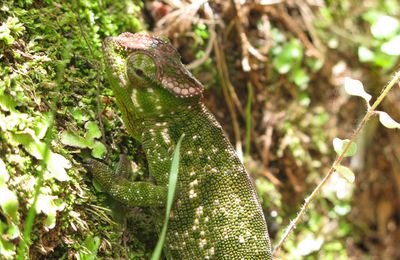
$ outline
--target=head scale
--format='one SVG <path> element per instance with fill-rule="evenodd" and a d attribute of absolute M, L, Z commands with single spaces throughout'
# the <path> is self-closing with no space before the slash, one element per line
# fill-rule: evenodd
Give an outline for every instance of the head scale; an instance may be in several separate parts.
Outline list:
<path fill-rule="evenodd" d="M 122 33 L 121 35 L 114 37 L 107 37 L 103 44 L 103 48 L 105 53 L 107 66 L 110 67 L 112 72 L 119 82 L 126 85 L 133 84 L 135 88 L 144 86 L 137 85 L 145 85 L 141 78 L 143 78 L 156 84 L 167 90 L 176 97 L 184 98 L 196 96 L 201 96 L 204 88 L 200 82 L 196 79 L 191 74 L 180 61 L 180 56 L 174 47 L 169 43 L 156 37 L 143 34 Z M 121 65 L 122 62 L 126 63 L 124 72 Z M 123 56 L 123 58 L 117 58 Z"/>

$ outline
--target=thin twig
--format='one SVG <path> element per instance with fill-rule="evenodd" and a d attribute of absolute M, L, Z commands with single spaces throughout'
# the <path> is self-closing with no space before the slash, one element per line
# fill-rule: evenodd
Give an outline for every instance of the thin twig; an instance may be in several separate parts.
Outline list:
<path fill-rule="evenodd" d="M 230 113 L 232 120 L 233 131 L 234 133 L 237 153 L 242 160 L 243 156 L 243 155 L 241 139 L 240 128 L 238 123 L 236 111 L 233 104 L 231 95 L 229 93 L 229 89 L 227 81 L 228 81 L 227 76 L 223 68 L 223 63 L 224 57 L 223 52 L 220 46 L 218 39 L 214 42 L 215 55 L 216 54 L 217 65 L 221 82 L 223 93 L 228 106 L 228 109 Z"/>
<path fill-rule="evenodd" d="M 296 1 L 296 3 L 299 8 L 301 15 L 303 21 L 312 39 L 313 44 L 314 43 L 318 50 L 322 50 L 323 52 L 324 47 L 320 40 L 316 31 L 314 27 L 313 23 L 316 19 L 309 5 L 302 0 L 300 1 Z"/>
<path fill-rule="evenodd" d="M 273 254 L 274 255 L 276 254 L 289 235 L 300 221 L 303 216 L 308 208 L 309 204 L 314 200 L 316 196 L 335 171 L 335 167 L 339 165 L 345 156 L 348 150 L 357 137 L 364 126 L 371 116 L 375 114 L 374 112 L 377 107 L 387 95 L 393 87 L 400 79 L 400 69 L 392 79 L 385 87 L 377 99 L 367 112 L 360 123 L 357 128 L 352 135 L 349 142 L 345 145 L 342 152 L 336 159 L 333 163 L 331 167 L 326 175 L 309 196 L 306 198 L 304 203 L 294 220 L 293 219 L 286 229 L 282 237 L 274 249 Z"/>
<path fill-rule="evenodd" d="M 269 13 L 271 15 L 282 21 L 288 30 L 292 31 L 293 33 L 297 35 L 297 36 L 304 45 L 308 52 L 310 56 L 321 58 L 322 56 L 320 50 L 318 50 L 308 38 L 301 27 L 289 16 L 284 8 L 286 8 L 282 5 L 280 4 L 273 7 L 270 6 L 254 5 L 252 7 L 257 10 Z"/>
<path fill-rule="evenodd" d="M 250 156 L 251 137 L 252 135 L 252 107 L 253 93 L 252 86 L 250 82 L 249 81 L 247 85 L 248 89 L 248 97 L 246 109 L 246 128 L 245 147 L 245 159 L 248 160 Z"/>
<path fill-rule="evenodd" d="M 164 0 L 164 2 L 165 2 L 169 5 L 175 8 L 180 9 L 178 8 L 183 8 L 184 6 L 184 4 L 179 0 Z"/>
<path fill-rule="evenodd" d="M 247 72 L 251 70 L 250 62 L 249 53 L 261 61 L 266 61 L 266 57 L 265 57 L 256 49 L 251 45 L 244 30 L 243 25 L 244 24 L 243 11 L 241 7 L 241 4 L 239 0 L 231 0 L 231 3 L 233 7 L 235 14 L 235 22 L 236 28 L 238 32 L 241 43 L 242 55 L 242 60 L 241 64 L 244 71 Z"/>
<path fill-rule="evenodd" d="M 241 140 L 239 123 L 238 123 L 236 111 L 234 105 L 236 105 L 243 118 L 245 114 L 237 97 L 234 89 L 229 79 L 228 69 L 225 61 L 225 57 L 217 37 L 216 37 L 214 41 L 214 47 L 215 57 L 217 62 L 218 76 L 220 77 L 222 88 L 224 95 L 232 121 L 233 132 L 235 136 L 236 151 L 238 152 L 239 158 L 243 158 L 242 142 Z M 209 19 L 215 24 L 214 14 L 211 8 L 205 8 L 204 10 L 207 17 Z M 216 35 L 216 31 L 212 32 Z M 235 104 L 235 101 L 239 103 Z M 216 28 L 209 28 L 212 29 Z"/>
<path fill-rule="evenodd" d="M 186 5 L 182 4 L 182 6 L 178 7 L 175 4 L 171 6 L 177 8 L 160 19 L 156 24 L 156 28 L 159 28 L 159 32 L 165 34 L 170 35 L 170 32 L 180 31 L 181 30 L 176 28 L 189 28 L 191 25 L 193 20 L 195 19 L 199 9 L 203 4 L 207 3 L 208 0 L 199 0 Z"/>
<path fill-rule="evenodd" d="M 241 141 L 240 128 L 238 123 L 236 111 L 234 105 L 232 101 L 232 91 L 230 91 L 229 86 L 230 83 L 228 78 L 228 74 L 225 62 L 225 57 L 217 37 L 214 42 L 214 50 L 216 58 L 218 73 L 222 87 L 223 92 L 232 120 L 233 131 L 234 133 L 237 153 L 242 160 L 243 156 L 242 145 Z M 205 8 L 205 12 L 208 19 L 215 20 L 214 15 L 211 8 Z"/>
<path fill-rule="evenodd" d="M 208 59 L 213 48 L 214 42 L 216 38 L 215 26 L 215 22 L 213 21 L 212 20 L 210 24 L 209 22 L 209 35 L 210 35 L 209 39 L 204 55 L 200 58 L 196 60 L 195 60 L 186 66 L 189 69 L 193 69 L 199 66 L 205 62 Z M 206 13 L 212 13 L 212 12 L 211 8 L 207 2 L 205 3 L 204 4 L 204 9 Z"/>
<path fill-rule="evenodd" d="M 242 118 L 245 119 L 245 112 L 238 97 L 234 87 L 229 79 L 229 75 L 228 68 L 226 63 L 225 56 L 223 52 L 221 47 L 220 53 L 221 51 L 223 59 L 221 65 L 224 72 L 226 76 L 226 82 L 229 93 L 230 93 L 233 104 L 234 104 Z M 218 46 L 220 46 L 219 43 Z"/>
<path fill-rule="evenodd" d="M 225 76 L 225 81 L 228 92 L 230 96 L 231 100 L 238 111 L 243 120 L 244 118 L 245 120 L 245 112 L 240 101 L 238 96 L 237 95 L 234 87 L 229 79 L 229 73 L 224 54 L 221 47 L 220 46 L 221 50 L 219 50 L 219 51 L 221 59 L 219 59 L 220 62 L 221 60 L 221 72 L 223 72 Z M 213 12 L 208 3 L 205 3 L 205 7 L 204 9 L 207 20 L 208 18 L 213 24 L 217 24 L 217 23 L 214 17 Z M 214 50 L 216 54 L 217 50 L 215 48 L 221 44 L 217 43 L 216 45 L 216 40 L 214 40 Z M 216 27 L 210 27 L 210 30 L 214 29 L 214 32 L 210 33 L 216 35 L 215 28 Z M 218 61 L 218 57 L 216 57 L 217 61 Z"/>

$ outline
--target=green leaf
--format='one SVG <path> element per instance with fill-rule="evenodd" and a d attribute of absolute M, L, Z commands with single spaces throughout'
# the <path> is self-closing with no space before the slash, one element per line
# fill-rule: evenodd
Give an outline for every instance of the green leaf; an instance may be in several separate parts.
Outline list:
<path fill-rule="evenodd" d="M 82 122 L 83 120 L 83 114 L 81 110 L 79 108 L 75 108 L 74 110 L 73 108 L 72 114 L 73 118 L 78 122 Z"/>
<path fill-rule="evenodd" d="M 182 134 L 175 148 L 172 161 L 169 177 L 167 205 L 166 210 L 166 214 L 163 227 L 158 241 L 155 249 L 152 255 L 151 260 L 159 260 L 163 247 L 166 234 L 169 218 L 170 213 L 174 199 L 175 189 L 176 191 L 176 185 L 178 177 L 179 164 L 180 156 L 180 149 L 182 140 L 186 134 Z"/>
<path fill-rule="evenodd" d="M 273 60 L 273 65 L 280 74 L 285 74 L 289 72 L 293 66 L 297 64 L 302 60 L 303 56 L 303 47 L 298 39 L 293 39 L 288 43 L 283 46 L 283 48 L 275 48 L 275 52 L 276 56 Z"/>
<path fill-rule="evenodd" d="M 104 190 L 103 190 L 101 185 L 94 177 L 92 180 L 92 183 L 96 191 L 100 192 L 104 192 Z"/>
<path fill-rule="evenodd" d="M 355 175 L 350 168 L 341 165 L 338 165 L 334 166 L 335 170 L 345 179 L 350 183 L 354 183 L 355 179 Z"/>
<path fill-rule="evenodd" d="M 311 102 L 311 100 L 309 96 L 306 92 L 302 92 L 300 94 L 299 92 L 298 98 L 299 100 L 299 104 L 305 107 L 308 107 Z"/>
<path fill-rule="evenodd" d="M 0 108 L 4 110 L 5 111 L 9 111 L 14 112 L 16 111 L 15 108 L 17 105 L 17 104 L 13 98 L 8 95 L 4 94 L 1 94 L 0 97 Z"/>
<path fill-rule="evenodd" d="M 92 252 L 96 253 L 99 247 L 100 243 L 100 238 L 96 236 L 92 236 L 94 237 L 90 237 L 90 240 L 89 238 L 85 240 L 85 242 L 86 248 L 87 248 Z"/>
<path fill-rule="evenodd" d="M 379 120 L 381 124 L 387 128 L 392 129 L 396 129 L 394 128 L 400 129 L 400 123 L 397 122 L 389 116 L 386 112 L 378 111 L 377 112 L 379 116 Z"/>
<path fill-rule="evenodd" d="M 18 221 L 18 211 L 19 203 L 18 198 L 14 192 L 10 190 L 6 187 L 2 187 L 1 189 L 0 187 L 0 195 L 1 193 L 0 200 L 0 205 L 4 213 L 10 217 L 13 221 L 15 223 L 19 222 Z"/>
<path fill-rule="evenodd" d="M 65 209 L 66 206 L 67 205 L 55 196 L 50 195 L 46 194 L 40 194 L 36 205 L 36 212 L 37 214 L 42 213 L 46 215 L 47 217 L 44 224 L 49 229 L 55 228 L 57 211 L 61 211 Z"/>
<path fill-rule="evenodd" d="M 320 70 L 324 64 L 324 61 L 321 59 L 311 58 L 307 58 L 306 60 L 305 58 L 306 65 L 310 68 L 312 72 L 316 72 Z"/>
<path fill-rule="evenodd" d="M 400 55 L 400 35 L 398 35 L 387 42 L 383 44 L 382 43 L 381 50 L 382 52 L 392 56 L 396 56 Z"/>
<path fill-rule="evenodd" d="M 333 22 L 333 18 L 329 8 L 325 7 L 327 6 L 322 6 L 320 9 L 321 14 L 324 19 L 325 20 L 329 23 Z"/>
<path fill-rule="evenodd" d="M 93 149 L 91 154 L 92 154 L 93 157 L 100 159 L 106 154 L 107 150 L 104 144 L 98 141 L 96 141 L 91 148 Z"/>
<path fill-rule="evenodd" d="M 0 41 L 2 41 L 8 45 L 10 45 L 14 42 L 14 38 L 10 35 L 11 32 L 6 23 L 4 23 L 0 25 Z"/>
<path fill-rule="evenodd" d="M 55 153 L 51 153 L 50 156 L 47 167 L 48 171 L 51 173 L 51 177 L 56 179 L 60 181 L 68 181 L 69 177 L 66 171 L 66 169 L 68 169 L 72 167 L 71 163 L 63 156 L 59 154 Z"/>
<path fill-rule="evenodd" d="M 344 81 L 344 87 L 346 92 L 350 95 L 362 97 L 368 104 L 371 99 L 373 97 L 365 91 L 363 85 L 359 80 L 355 80 L 349 77 L 346 77 Z"/>
<path fill-rule="evenodd" d="M 8 226 L 7 235 L 9 239 L 15 239 L 19 237 L 20 235 L 20 231 L 18 225 L 20 223 L 10 223 Z"/>
<path fill-rule="evenodd" d="M 43 139 L 45 136 L 48 129 L 50 123 L 49 120 L 49 116 L 44 116 L 39 119 L 39 120 L 34 123 L 34 130 L 35 134 L 39 139 Z"/>
<path fill-rule="evenodd" d="M 312 118 L 312 124 L 318 127 L 322 126 L 328 122 L 329 118 L 329 114 L 326 112 L 321 112 L 317 114 Z"/>
<path fill-rule="evenodd" d="M 56 223 L 56 211 L 53 211 L 49 213 L 46 218 L 44 223 L 45 227 L 48 227 L 46 228 L 51 229 L 55 227 Z"/>
<path fill-rule="evenodd" d="M 376 66 L 381 67 L 385 69 L 387 69 L 391 68 L 395 65 L 397 60 L 397 56 L 388 55 L 388 54 L 381 52 L 377 52 L 376 51 L 375 56 L 373 61 Z"/>
<path fill-rule="evenodd" d="M 7 19 L 6 23 L 7 25 L 10 29 L 12 31 L 17 35 L 21 35 L 22 33 L 25 29 L 22 23 L 20 23 L 18 17 L 10 16 Z"/>
<path fill-rule="evenodd" d="M 279 59 L 277 59 L 273 64 L 277 70 L 280 74 L 285 74 L 289 72 L 291 68 L 291 66 L 290 62 L 287 62 L 283 60 Z"/>
<path fill-rule="evenodd" d="M 72 115 L 75 120 L 80 123 L 83 122 L 87 121 L 88 119 L 88 115 L 84 114 L 83 113 L 81 109 L 79 108 L 74 108 L 72 111 Z"/>
<path fill-rule="evenodd" d="M 79 259 L 84 260 L 93 260 L 98 259 L 97 255 L 98 249 L 100 245 L 100 238 L 91 234 L 85 240 L 83 244 L 85 250 L 80 250 L 79 253 Z"/>
<path fill-rule="evenodd" d="M 93 140 L 91 139 L 86 139 L 82 137 L 77 135 L 74 133 L 70 131 L 65 131 L 67 132 L 63 132 L 61 136 L 61 142 L 62 144 L 80 148 L 88 148 L 93 146 L 94 144 Z"/>
<path fill-rule="evenodd" d="M 306 256 L 312 253 L 313 252 L 319 251 L 324 242 L 324 239 L 321 237 L 315 237 L 314 234 L 308 233 L 310 234 L 306 234 L 300 241 L 297 246 L 297 250 L 300 255 L 302 256 Z"/>
<path fill-rule="evenodd" d="M 351 211 L 351 206 L 349 204 L 346 204 L 342 205 L 336 205 L 334 206 L 334 210 L 338 215 L 343 216 L 347 214 Z"/>
<path fill-rule="evenodd" d="M 399 21 L 396 19 L 390 16 L 385 15 L 382 15 L 372 24 L 371 28 L 371 32 L 374 37 L 380 39 L 388 37 L 394 34 L 399 27 Z"/>
<path fill-rule="evenodd" d="M 380 17 L 384 15 L 383 13 L 377 11 L 372 9 L 362 14 L 362 18 L 367 21 L 371 24 L 377 23 L 376 22 Z"/>
<path fill-rule="evenodd" d="M 42 142 L 35 136 L 32 133 L 28 132 L 24 132 L 26 133 L 16 134 L 11 134 L 11 139 L 15 142 L 22 145 L 26 151 L 37 159 L 42 161 L 46 147 L 46 143 Z"/>
<path fill-rule="evenodd" d="M 296 85 L 301 89 L 299 90 L 303 90 L 307 89 L 308 83 L 310 79 L 310 78 L 305 70 L 301 69 L 296 69 L 293 74 L 293 80 Z"/>
<path fill-rule="evenodd" d="M 101 132 L 99 128 L 95 122 L 91 121 L 90 121 L 85 124 L 85 128 L 88 130 L 85 136 L 88 139 L 92 139 L 101 137 Z"/>
<path fill-rule="evenodd" d="M 274 43 L 280 43 L 285 42 L 285 38 L 286 39 L 284 34 L 278 29 L 274 27 L 272 27 L 271 30 L 271 37 Z"/>
<path fill-rule="evenodd" d="M 374 60 L 374 54 L 371 50 L 364 46 L 359 46 L 358 51 L 358 56 L 360 61 L 363 62 L 369 62 Z"/>
<path fill-rule="evenodd" d="M 1 158 L 0 160 L 0 187 L 4 185 L 9 179 L 10 176 L 6 168 L 5 164 Z"/>
<path fill-rule="evenodd" d="M 15 247 L 14 243 L 10 242 L 6 240 L 1 237 L 0 238 L 0 248 L 1 256 L 5 258 L 6 259 L 15 259 Z"/>
<path fill-rule="evenodd" d="M 334 138 L 333 141 L 333 145 L 334 149 L 337 154 L 337 155 L 341 155 L 345 146 L 351 141 L 349 139 L 345 139 L 343 140 L 339 138 Z M 348 149 L 344 155 L 345 157 L 349 157 L 354 155 L 357 151 L 357 145 L 353 142 Z"/>
<path fill-rule="evenodd" d="M 58 197 L 44 194 L 40 194 L 38 200 L 37 199 L 36 210 L 37 214 L 42 213 L 46 214 L 47 215 L 53 211 L 54 211 L 54 207 L 53 200 L 57 198 Z"/>

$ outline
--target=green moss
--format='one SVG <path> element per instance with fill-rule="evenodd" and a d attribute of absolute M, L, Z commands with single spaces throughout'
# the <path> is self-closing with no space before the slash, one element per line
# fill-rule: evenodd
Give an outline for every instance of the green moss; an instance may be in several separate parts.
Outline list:
<path fill-rule="evenodd" d="M 98 86 L 101 96 L 107 99 L 111 92 L 103 89 L 109 87 L 103 83 L 101 42 L 104 37 L 126 31 L 136 32 L 143 29 L 140 14 L 142 4 L 129 1 L 59 1 L 4 1 L 0 8 L 0 127 L 0 158 L 4 163 L 4 167 L 0 169 L 2 177 L 1 188 L 8 191 L 13 202 L 3 203 L 5 207 L 0 209 L 0 258 L 11 259 L 15 257 L 20 235 L 23 231 L 23 221 L 32 202 L 33 191 L 42 158 L 45 134 L 48 129 L 48 114 L 51 106 L 56 108 L 54 139 L 51 143 L 51 153 L 48 169 L 45 174 L 36 216 L 31 237 L 32 243 L 29 253 L 34 258 L 52 257 L 67 258 L 72 255 L 94 257 L 98 255 L 106 255 L 113 257 L 129 254 L 145 255 L 145 242 L 132 243 L 128 248 L 121 248 L 124 233 L 122 225 L 110 220 L 110 211 L 97 205 L 104 205 L 104 196 L 100 196 L 93 190 L 90 178 L 79 162 L 80 158 L 90 153 L 90 149 L 61 145 L 59 132 L 82 130 L 89 123 L 88 131 L 91 139 L 96 138 L 97 153 L 105 139 L 99 138 L 101 133 L 90 121 L 96 120 Z M 119 119 L 109 111 L 103 111 L 110 116 L 104 118 L 104 131 L 110 137 L 110 132 L 121 128 Z M 127 138 L 124 133 L 116 132 L 112 135 L 113 140 L 106 140 L 110 148 L 115 150 L 119 142 Z M 136 156 L 137 144 L 130 140 L 126 146 L 132 156 Z M 59 85 L 55 82 L 61 64 L 65 64 L 65 69 Z M 67 48 L 67 58 L 62 58 Z"/>

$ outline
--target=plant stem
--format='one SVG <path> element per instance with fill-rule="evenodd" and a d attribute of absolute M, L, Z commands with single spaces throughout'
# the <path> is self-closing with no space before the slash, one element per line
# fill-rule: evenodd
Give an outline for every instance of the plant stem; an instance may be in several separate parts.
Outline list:
<path fill-rule="evenodd" d="M 244 157 L 245 161 L 249 159 L 250 153 L 252 125 L 252 119 L 251 115 L 252 109 L 252 101 L 253 97 L 252 88 L 251 82 L 247 84 L 248 90 L 248 98 L 246 108 L 246 128 L 245 147 L 245 152 Z"/>
<path fill-rule="evenodd" d="M 278 243 L 275 247 L 273 251 L 273 255 L 275 255 L 281 247 L 289 235 L 300 221 L 303 216 L 308 208 L 309 204 L 314 200 L 316 196 L 335 171 L 335 166 L 339 165 L 345 156 L 347 151 L 355 140 L 366 123 L 374 113 L 374 112 L 377 107 L 387 95 L 394 86 L 400 79 L 400 70 L 396 72 L 396 73 L 390 82 L 384 88 L 379 96 L 374 103 L 367 112 L 358 126 L 352 135 L 349 142 L 345 146 L 342 152 L 336 159 L 333 163 L 325 177 L 322 180 L 312 192 L 306 199 L 295 219 L 291 221 L 289 225 L 286 229 L 282 237 Z"/>

